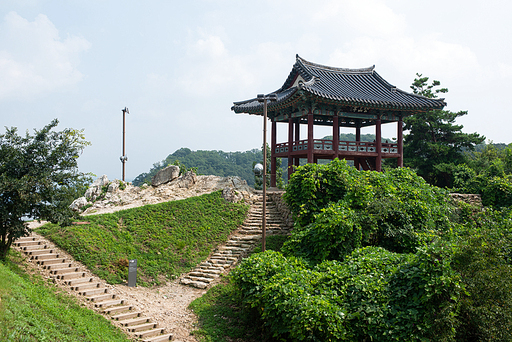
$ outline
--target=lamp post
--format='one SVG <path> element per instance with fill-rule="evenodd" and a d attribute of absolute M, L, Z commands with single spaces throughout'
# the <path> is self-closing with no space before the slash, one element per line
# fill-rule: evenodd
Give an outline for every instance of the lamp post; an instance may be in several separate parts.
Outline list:
<path fill-rule="evenodd" d="M 263 175 L 262 179 L 263 197 L 262 230 L 262 252 L 266 251 L 266 177 L 267 169 L 266 146 L 267 124 L 267 101 L 271 101 L 273 102 L 277 101 L 277 94 L 271 94 L 266 96 L 263 94 L 258 94 L 257 98 L 259 103 L 263 103 L 263 112 L 264 116 L 263 131 Z"/>
<path fill-rule="evenodd" d="M 128 112 L 129 115 L 129 111 L 127 107 L 126 106 L 123 110 L 122 108 L 123 116 L 123 153 L 120 159 L 122 163 L 122 180 L 124 183 L 125 179 L 125 164 L 127 160 L 127 157 L 125 151 L 125 116 Z"/>

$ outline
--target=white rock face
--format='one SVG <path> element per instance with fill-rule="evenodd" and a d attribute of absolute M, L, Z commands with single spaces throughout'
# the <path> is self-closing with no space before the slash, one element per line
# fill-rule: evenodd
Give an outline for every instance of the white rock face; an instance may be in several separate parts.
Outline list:
<path fill-rule="evenodd" d="M 88 203 L 86 197 L 81 197 L 75 200 L 74 200 L 70 206 L 71 209 L 75 211 L 78 211 Z"/>
<path fill-rule="evenodd" d="M 248 186 L 246 182 L 239 177 L 199 176 L 189 170 L 186 174 L 158 186 L 148 186 L 146 185 L 139 187 L 134 186 L 127 182 L 125 188 L 121 191 L 119 179 L 109 183 L 105 183 L 106 176 L 101 177 L 100 181 L 96 180 L 86 192 L 85 203 L 81 199 L 80 208 L 88 204 L 94 204 L 82 213 L 84 215 L 108 213 L 150 204 L 172 201 L 200 195 L 220 190 L 224 190 L 226 200 L 237 202 L 243 200 L 247 203 L 252 203 L 257 198 L 254 194 L 254 189 Z M 106 193 L 102 192 L 102 188 L 108 184 L 108 189 Z"/>

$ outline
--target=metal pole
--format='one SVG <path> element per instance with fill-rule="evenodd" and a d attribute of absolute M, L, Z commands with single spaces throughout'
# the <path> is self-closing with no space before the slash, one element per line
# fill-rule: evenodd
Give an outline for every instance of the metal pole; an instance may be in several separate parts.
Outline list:
<path fill-rule="evenodd" d="M 267 100 L 265 97 L 263 104 L 264 115 L 263 134 L 263 205 L 262 228 L 262 252 L 266 251 L 266 175 L 267 171 L 266 144 L 267 119 Z"/>
<path fill-rule="evenodd" d="M 123 112 L 123 148 L 122 155 L 124 156 L 126 155 L 125 150 L 125 122 L 126 108 L 122 110 Z M 124 183 L 125 179 L 125 161 L 123 158 L 122 165 L 122 180 Z"/>

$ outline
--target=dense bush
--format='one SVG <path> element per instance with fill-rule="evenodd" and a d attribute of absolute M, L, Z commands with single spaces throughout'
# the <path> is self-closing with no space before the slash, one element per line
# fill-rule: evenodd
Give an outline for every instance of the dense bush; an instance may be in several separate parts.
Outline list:
<path fill-rule="evenodd" d="M 449 266 L 449 258 L 445 258 L 443 249 L 438 247 L 425 248 L 415 254 L 401 254 L 390 252 L 378 247 L 367 247 L 354 251 L 344 262 L 326 261 L 311 269 L 295 258 L 285 258 L 275 251 L 255 255 L 243 261 L 241 266 L 233 272 L 233 279 L 242 291 L 246 303 L 260 311 L 267 326 L 275 337 L 296 341 L 338 341 L 342 340 L 357 341 L 407 341 L 427 339 L 435 337 L 437 341 L 448 339 L 453 335 L 453 313 L 455 309 L 451 298 L 457 298 L 459 291 L 457 277 Z"/>
<path fill-rule="evenodd" d="M 315 165 L 311 164 L 298 168 L 290 180 L 284 197 L 293 212 L 296 222 L 295 228 L 289 241 L 285 244 L 284 251 L 290 255 L 298 255 L 316 263 L 326 259 L 342 260 L 344 256 L 361 246 L 380 246 L 394 252 L 414 252 L 416 248 L 429 242 L 437 236 L 449 230 L 449 218 L 452 212 L 445 191 L 431 186 L 409 169 L 401 168 L 384 173 L 374 172 L 360 172 L 351 167 L 344 161 L 336 160 L 326 165 Z"/>

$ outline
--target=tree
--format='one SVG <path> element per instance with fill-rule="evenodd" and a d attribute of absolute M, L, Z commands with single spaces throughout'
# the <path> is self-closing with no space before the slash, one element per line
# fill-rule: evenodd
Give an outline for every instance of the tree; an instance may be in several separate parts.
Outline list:
<path fill-rule="evenodd" d="M 59 124 L 56 119 L 40 130 L 35 130 L 34 136 L 26 132 L 25 137 L 18 135 L 16 128 L 6 128 L 6 133 L 0 136 L 0 259 L 4 260 L 11 245 L 17 238 L 29 235 L 29 230 L 25 223 L 24 218 L 33 218 L 50 221 L 56 223 L 69 223 L 73 213 L 69 206 L 77 196 L 78 192 L 85 191 L 86 186 L 91 180 L 88 174 L 79 173 L 77 160 L 84 147 L 91 144 L 84 139 L 83 132 L 69 128 L 59 132 L 51 131 Z"/>
<path fill-rule="evenodd" d="M 280 189 L 284 188 L 283 173 L 281 166 L 282 162 L 281 158 L 276 158 L 276 186 Z M 267 187 L 270 187 L 271 175 L 271 151 L 269 146 L 267 143 L 266 148 L 266 160 L 267 158 L 266 165 L 267 169 L 266 174 L 266 179 Z M 255 189 L 260 190 L 262 189 L 263 179 L 263 175 L 255 175 L 254 177 Z M 253 169 L 257 162 L 253 162 Z M 262 157 L 263 155 L 263 146 L 262 148 Z M 263 164 L 263 161 L 260 162 Z"/>
<path fill-rule="evenodd" d="M 431 184 L 439 186 L 451 187 L 450 165 L 457 165 L 465 162 L 464 150 L 474 150 L 475 145 L 482 143 L 486 138 L 476 133 L 462 133 L 463 126 L 454 124 L 456 119 L 467 114 L 467 111 L 452 112 L 445 110 L 432 110 L 415 114 L 404 119 L 404 129 L 409 131 L 404 140 L 404 164 L 417 170 L 417 173 Z M 437 98 L 438 94 L 448 92 L 448 88 L 435 88 L 440 86 L 440 82 L 435 80 L 428 86 L 429 77 L 423 77 L 419 73 L 411 86 L 414 93 L 429 98 Z"/>

